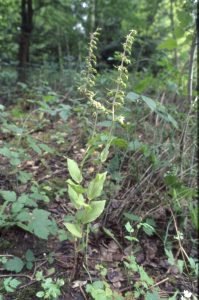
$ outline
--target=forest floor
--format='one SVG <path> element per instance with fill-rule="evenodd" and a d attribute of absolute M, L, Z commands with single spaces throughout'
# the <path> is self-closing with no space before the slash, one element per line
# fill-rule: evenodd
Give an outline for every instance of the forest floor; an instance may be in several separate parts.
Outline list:
<path fill-rule="evenodd" d="M 133 195 L 134 200 L 130 205 L 135 215 L 140 215 L 143 220 L 147 217 L 155 222 L 157 230 L 151 234 L 147 234 L 141 229 L 137 234 L 138 242 L 129 242 L 126 238 L 125 221 L 116 219 L 126 192 L 131 190 L 135 184 L 131 176 L 127 176 L 129 162 L 127 158 L 120 172 L 125 175 L 125 181 L 122 188 L 118 189 L 117 198 L 111 199 L 114 188 L 118 188 L 114 181 L 109 176 L 106 188 L 110 189 L 109 194 L 109 211 L 95 225 L 98 231 L 90 234 L 85 258 L 80 251 L 75 258 L 74 244 L 69 240 L 60 241 L 59 236 L 52 236 L 47 240 L 43 240 L 15 226 L 1 229 L 0 236 L 0 256 L 9 255 L 19 257 L 23 260 L 26 252 L 29 248 L 33 252 L 35 257 L 34 266 L 30 271 L 24 267 L 18 274 L 1 269 L 0 282 L 0 289 L 6 300 L 37 299 L 36 294 L 40 289 L 40 284 L 35 278 L 36 272 L 41 271 L 47 276 L 64 279 L 65 284 L 62 288 L 62 295 L 57 299 L 90 299 L 84 288 L 88 282 L 105 279 L 112 289 L 122 294 L 132 290 L 135 283 L 139 281 L 138 273 L 129 274 L 124 264 L 132 253 L 136 258 L 137 263 L 143 266 L 154 282 L 151 286 L 159 288 L 159 296 L 163 299 L 167 299 L 178 291 L 182 294 L 185 289 L 197 295 L 197 278 L 190 273 L 190 268 L 185 264 L 182 272 L 176 264 L 171 265 L 165 253 L 165 232 L 170 236 L 176 236 L 176 227 L 182 220 L 174 215 L 170 205 L 163 201 L 160 206 L 161 190 L 165 191 L 160 173 L 154 185 L 147 193 L 142 200 L 142 192 Z M 85 126 L 77 117 L 72 116 L 66 121 L 54 119 L 53 123 L 44 118 L 43 127 L 34 129 L 35 125 L 40 123 L 39 114 L 25 120 L 30 136 L 54 149 L 53 153 L 44 152 L 40 155 L 31 149 L 26 149 L 30 158 L 24 160 L 17 168 L 32 175 L 31 182 L 20 183 L 16 176 L 17 170 L 13 171 L 7 158 L 0 154 L 1 167 L 0 178 L 0 190 L 13 190 L 18 194 L 24 193 L 30 190 L 30 184 L 35 183 L 45 192 L 49 199 L 49 203 L 42 203 L 40 207 L 46 207 L 56 221 L 60 229 L 64 229 L 63 222 L 64 218 L 73 211 L 66 192 L 68 175 L 66 158 L 71 157 L 80 163 L 85 152 L 85 143 L 86 137 Z M 183 251 L 186 251 L 186 255 L 197 258 L 197 245 L 187 240 L 183 242 L 183 248 L 177 239 L 172 241 L 172 250 L 174 254 L 174 261 L 183 260 L 184 256 Z M 12 293 L 7 293 L 2 290 L 3 280 L 8 277 L 19 278 L 22 284 Z M 0 144 L 9 143 L 16 147 L 17 136 L 6 132 L 0 132 Z M 94 175 L 97 166 L 93 166 L 92 157 L 86 164 L 84 172 L 89 176 Z M 193 239 L 197 239 L 197 235 L 188 221 L 185 230 L 191 234 Z M 12 122 L 19 127 L 24 126 L 24 119 L 13 117 Z M 105 278 L 100 274 L 99 265 L 106 269 Z M 157 192 L 160 188 L 160 193 L 154 193 L 154 188 Z M 111 152 L 109 160 L 114 156 Z M 134 226 L 139 222 L 134 220 Z M 144 143 L 150 143 L 146 139 Z M 146 201 L 148 196 L 150 201 Z"/>

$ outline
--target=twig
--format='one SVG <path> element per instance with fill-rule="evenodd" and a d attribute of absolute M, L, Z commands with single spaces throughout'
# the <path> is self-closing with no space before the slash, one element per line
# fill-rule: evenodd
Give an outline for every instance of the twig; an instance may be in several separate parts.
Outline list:
<path fill-rule="evenodd" d="M 165 278 L 162 280 L 156 283 L 150 287 L 150 288 L 158 286 L 165 282 L 169 280 L 168 276 L 167 278 Z"/>
<path fill-rule="evenodd" d="M 31 280 L 32 280 L 31 276 L 24 274 L 2 274 L 1 276 L 0 274 L 0 278 L 9 277 L 25 277 Z"/>
<path fill-rule="evenodd" d="M 79 287 L 79 288 L 85 300 L 88 300 L 88 298 L 87 298 L 85 293 L 80 284 Z"/>
<path fill-rule="evenodd" d="M 187 272 L 189 272 L 185 257 L 186 257 L 189 262 L 189 258 L 187 254 L 182 245 L 180 238 L 178 238 L 179 248 L 180 246 L 180 251 L 182 255 L 185 265 L 185 266 L 187 270 Z M 169 208 L 174 222 L 175 229 L 176 231 L 177 236 L 178 235 L 178 231 L 179 232 L 176 220 L 172 210 L 170 206 Z"/>

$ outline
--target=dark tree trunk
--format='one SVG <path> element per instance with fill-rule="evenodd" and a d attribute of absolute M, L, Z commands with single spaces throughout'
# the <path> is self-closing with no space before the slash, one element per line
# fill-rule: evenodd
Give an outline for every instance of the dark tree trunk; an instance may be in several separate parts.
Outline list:
<path fill-rule="evenodd" d="M 31 34 L 33 29 L 33 15 L 32 0 L 21 0 L 21 32 L 19 44 L 19 57 L 18 55 L 19 63 L 19 67 L 18 80 L 22 82 L 25 82 L 27 78 L 26 74 L 26 70 L 27 64 L 29 61 L 29 51 Z"/>

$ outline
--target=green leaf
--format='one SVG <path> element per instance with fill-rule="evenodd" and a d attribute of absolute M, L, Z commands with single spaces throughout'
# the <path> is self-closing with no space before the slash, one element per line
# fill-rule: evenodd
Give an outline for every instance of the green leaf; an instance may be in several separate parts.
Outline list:
<path fill-rule="evenodd" d="M 81 194 L 85 192 L 86 191 L 81 185 L 77 184 L 76 184 L 70 179 L 69 178 L 66 182 L 78 193 L 82 193 Z"/>
<path fill-rule="evenodd" d="M 159 50 L 164 49 L 172 50 L 176 48 L 177 48 L 177 43 L 176 39 L 170 38 L 167 39 L 161 43 L 159 44 L 158 48 Z"/>
<path fill-rule="evenodd" d="M 141 226 L 142 224 L 143 230 L 148 236 L 152 236 L 155 232 L 155 228 L 151 225 L 147 223 L 140 223 Z"/>
<path fill-rule="evenodd" d="M 24 206 L 29 207 L 37 207 L 37 204 L 35 200 L 32 200 L 28 194 L 22 193 L 18 198 L 17 202 L 24 205 Z M 38 196 L 37 200 L 40 200 Z M 32 196 L 34 194 L 31 194 L 31 198 Z"/>
<path fill-rule="evenodd" d="M 39 146 L 40 145 L 38 145 L 36 140 L 29 136 L 28 138 L 27 136 L 27 141 L 29 145 L 37 154 L 41 155 L 42 152 Z"/>
<path fill-rule="evenodd" d="M 68 194 L 71 202 L 77 210 L 79 207 L 76 202 L 78 199 L 78 193 L 71 187 L 73 186 L 68 185 Z"/>
<path fill-rule="evenodd" d="M 125 227 L 127 231 L 127 232 L 131 233 L 135 231 L 134 230 L 130 223 L 131 222 L 127 222 L 125 225 Z"/>
<path fill-rule="evenodd" d="M 78 194 L 73 188 L 72 186 L 68 185 L 68 191 L 69 197 L 72 203 L 76 209 L 78 209 L 83 206 L 87 206 L 83 197 L 82 194 Z"/>
<path fill-rule="evenodd" d="M 0 149 L 0 154 L 1 154 L 6 157 L 9 158 L 13 157 L 12 156 L 12 153 L 9 149 L 8 147 L 4 147 Z"/>
<path fill-rule="evenodd" d="M 26 267 L 29 271 L 30 270 L 33 268 L 33 263 L 29 261 L 27 262 L 26 263 Z"/>
<path fill-rule="evenodd" d="M 43 239 L 47 239 L 49 235 L 51 232 L 51 227 L 53 224 L 54 223 L 50 220 L 48 218 L 50 214 L 50 213 L 44 210 L 40 209 L 34 209 L 32 214 L 30 222 L 28 225 L 29 230 L 30 230 L 37 236 Z"/>
<path fill-rule="evenodd" d="M 192 14 L 184 10 L 179 10 L 177 13 L 178 21 L 179 19 L 181 27 L 185 30 L 185 28 L 193 24 L 193 21 L 194 19 Z"/>
<path fill-rule="evenodd" d="M 26 260 L 30 262 L 34 262 L 35 261 L 35 257 L 33 252 L 29 249 L 28 249 L 25 254 L 25 256 Z"/>
<path fill-rule="evenodd" d="M 82 238 L 82 231 L 79 225 L 78 224 L 68 223 L 64 223 L 64 225 L 72 235 L 78 238 Z"/>
<path fill-rule="evenodd" d="M 118 147 L 118 148 L 125 149 L 128 147 L 128 141 L 122 138 L 115 138 L 112 143 L 112 145 L 114 145 Z"/>
<path fill-rule="evenodd" d="M 13 203 L 12 208 L 12 213 L 15 213 L 13 214 L 18 213 L 23 209 L 24 205 L 24 204 L 16 202 L 17 203 Z"/>
<path fill-rule="evenodd" d="M 53 148 L 48 146 L 48 145 L 42 143 L 38 145 L 40 146 L 39 147 L 44 151 L 48 153 L 53 153 L 54 151 L 54 149 Z"/>
<path fill-rule="evenodd" d="M 140 99 L 140 95 L 136 93 L 132 92 L 129 92 L 126 97 L 127 99 L 133 102 L 138 101 L 136 100 Z"/>
<path fill-rule="evenodd" d="M 18 178 L 21 183 L 26 183 L 32 178 L 32 174 L 24 171 L 19 171 L 19 173 Z"/>
<path fill-rule="evenodd" d="M 36 296 L 39 298 L 43 298 L 45 295 L 44 291 L 40 291 L 36 293 Z"/>
<path fill-rule="evenodd" d="M 141 98 L 147 105 L 152 111 L 155 111 L 157 106 L 155 101 L 148 97 L 142 95 Z"/>
<path fill-rule="evenodd" d="M 138 266 L 138 268 L 140 276 L 140 280 L 144 282 L 147 282 L 145 283 L 149 286 L 154 284 L 154 282 L 152 278 L 150 277 L 149 276 L 146 272 L 142 266 Z"/>
<path fill-rule="evenodd" d="M 0 194 L 3 198 L 5 201 L 12 202 L 16 201 L 16 193 L 13 191 L 8 191 L 0 190 Z"/>
<path fill-rule="evenodd" d="M 146 297 L 145 299 L 148 300 L 160 300 L 160 297 L 157 291 L 155 291 L 151 293 L 149 292 L 147 292 Z"/>
<path fill-rule="evenodd" d="M 17 215 L 16 219 L 21 222 L 25 222 L 29 221 L 31 217 L 30 213 L 26 211 L 23 211 Z"/>
<path fill-rule="evenodd" d="M 102 121 L 97 123 L 97 126 L 104 127 L 109 127 L 107 128 L 111 127 L 112 123 L 113 122 L 106 120 L 108 121 Z"/>
<path fill-rule="evenodd" d="M 104 182 L 105 181 L 107 172 L 105 172 L 96 175 L 95 179 L 92 180 L 89 184 L 87 192 L 88 199 L 91 200 L 100 196 L 102 192 L 103 188 Z"/>
<path fill-rule="evenodd" d="M 13 257 L 13 258 L 8 260 L 3 266 L 7 271 L 12 271 L 18 273 L 23 269 L 24 263 L 21 259 L 17 257 Z"/>
<path fill-rule="evenodd" d="M 82 211 L 77 212 L 76 217 L 77 215 L 77 219 L 79 219 L 81 223 L 86 224 L 91 222 L 97 219 L 101 214 L 104 210 L 105 205 L 106 201 L 107 200 L 103 200 L 99 201 L 92 201 L 89 206 Z"/>
<path fill-rule="evenodd" d="M 3 281 L 4 287 L 7 292 L 14 292 L 15 290 L 21 283 L 20 281 L 14 278 L 10 277 L 7 278 Z"/>
<path fill-rule="evenodd" d="M 135 151 L 140 149 L 143 144 L 141 143 L 137 140 L 134 140 L 128 143 L 128 150 L 131 151 Z"/>
<path fill-rule="evenodd" d="M 110 145 L 109 147 L 106 146 L 100 154 L 100 159 L 102 163 L 106 161 L 108 157 L 109 153 L 109 149 Z"/>
<path fill-rule="evenodd" d="M 177 261 L 177 266 L 180 273 L 181 275 L 183 273 L 184 263 L 184 261 L 179 259 Z"/>
<path fill-rule="evenodd" d="M 81 172 L 76 162 L 75 161 L 68 158 L 67 157 L 67 162 L 68 168 L 70 175 L 75 182 L 80 183 L 81 183 L 82 179 L 83 179 L 82 176 Z"/>
<path fill-rule="evenodd" d="M 105 147 L 100 154 L 100 159 L 102 163 L 106 161 L 108 157 L 109 153 L 109 150 L 111 143 L 108 143 Z"/>
<path fill-rule="evenodd" d="M 170 265 L 175 265 L 175 259 L 171 250 L 169 250 L 165 249 L 165 252 L 168 258 L 168 261 Z"/>
<path fill-rule="evenodd" d="M 141 217 L 138 216 L 131 213 L 124 213 L 125 218 L 127 218 L 129 220 L 137 222 L 138 220 L 138 222 L 141 221 Z"/>

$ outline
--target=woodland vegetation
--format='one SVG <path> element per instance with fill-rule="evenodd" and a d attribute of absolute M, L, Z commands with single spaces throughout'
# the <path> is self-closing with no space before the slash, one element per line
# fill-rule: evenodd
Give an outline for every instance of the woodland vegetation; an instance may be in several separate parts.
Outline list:
<path fill-rule="evenodd" d="M 198 251 L 197 152 L 197 95 L 198 87 L 196 77 L 197 45 L 198 41 L 196 0 L 32 0 L 0 0 L 0 300 L 42 299 L 59 300 L 81 299 L 110 300 L 132 300 L 136 299 L 157 300 L 198 300 L 197 280 L 198 276 Z"/>

